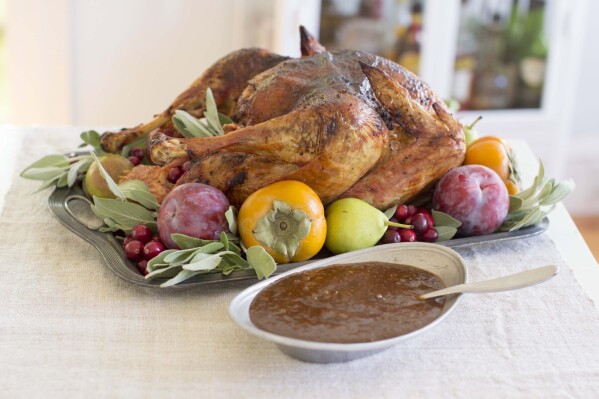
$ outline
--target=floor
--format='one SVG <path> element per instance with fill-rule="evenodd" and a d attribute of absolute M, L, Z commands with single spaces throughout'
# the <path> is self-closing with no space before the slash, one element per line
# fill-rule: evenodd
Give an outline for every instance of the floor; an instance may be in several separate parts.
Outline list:
<path fill-rule="evenodd" d="M 573 215 L 573 219 L 578 228 L 585 240 L 591 251 L 595 257 L 595 258 L 599 263 L 599 215 L 591 216 L 582 216 Z"/>

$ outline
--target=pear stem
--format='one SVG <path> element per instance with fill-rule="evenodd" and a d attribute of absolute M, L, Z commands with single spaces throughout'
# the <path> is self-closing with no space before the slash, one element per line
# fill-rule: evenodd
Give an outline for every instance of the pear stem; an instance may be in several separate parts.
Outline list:
<path fill-rule="evenodd" d="M 405 224 L 397 223 L 389 221 L 386 221 L 385 224 L 387 226 L 399 227 L 400 228 L 413 229 L 414 226 Z"/>
<path fill-rule="evenodd" d="M 471 125 L 465 126 L 470 129 L 471 129 L 484 117 L 480 116 L 475 120 L 470 124 Z"/>

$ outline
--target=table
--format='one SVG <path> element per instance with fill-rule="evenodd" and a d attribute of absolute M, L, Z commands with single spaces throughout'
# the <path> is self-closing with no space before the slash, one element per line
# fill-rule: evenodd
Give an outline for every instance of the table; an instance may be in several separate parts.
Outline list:
<path fill-rule="evenodd" d="M 8 127 L 2 128 L 3 145 L 0 160 L 0 198 L 7 191 L 0 223 L 0 290 L 0 386 L 8 397 L 28 396 L 59 397 L 69 396 L 232 397 L 410 397 L 418 396 L 491 397 L 598 397 L 599 389 L 599 267 L 562 204 L 550 216 L 550 228 L 543 236 L 499 247 L 486 246 L 464 251 L 474 280 L 496 276 L 542 262 L 555 262 L 562 268 L 559 276 L 542 286 L 509 293 L 464 298 L 458 309 L 434 331 L 381 354 L 346 364 L 310 365 L 286 358 L 271 345 L 250 336 L 235 326 L 226 315 L 226 304 L 250 282 L 211 286 L 201 290 L 163 291 L 131 286 L 110 274 L 93 248 L 61 227 L 44 206 L 48 193 L 21 196 L 34 190 L 37 183 L 19 179 L 16 172 L 46 153 L 72 150 L 79 143 L 78 134 L 84 127 Z M 523 169 L 534 171 L 534 157 L 525 142 L 513 142 Z"/>

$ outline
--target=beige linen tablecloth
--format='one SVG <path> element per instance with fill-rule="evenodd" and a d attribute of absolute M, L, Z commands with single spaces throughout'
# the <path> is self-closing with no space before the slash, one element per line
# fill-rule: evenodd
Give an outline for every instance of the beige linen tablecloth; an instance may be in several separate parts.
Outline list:
<path fill-rule="evenodd" d="M 401 397 L 599 397 L 599 313 L 584 294 L 546 235 L 507 243 L 482 245 L 459 251 L 466 258 L 473 281 L 553 263 L 561 268 L 558 276 L 543 285 L 513 292 L 465 296 L 452 315 L 432 331 L 371 357 L 344 364 L 320 365 L 302 363 L 282 355 L 275 346 L 246 334 L 229 319 L 226 308 L 230 300 L 253 281 L 210 286 L 183 291 L 140 288 L 120 280 L 107 269 L 95 249 L 62 227 L 45 206 L 49 191 L 31 195 L 37 184 L 15 177 L 0 223 L 0 397 L 61 397 L 84 396 L 133 397 L 284 398 L 334 397 L 396 398 Z M 45 154 L 69 151 L 79 143 L 76 130 L 54 129 L 30 135 L 18 160 L 17 170 Z"/>

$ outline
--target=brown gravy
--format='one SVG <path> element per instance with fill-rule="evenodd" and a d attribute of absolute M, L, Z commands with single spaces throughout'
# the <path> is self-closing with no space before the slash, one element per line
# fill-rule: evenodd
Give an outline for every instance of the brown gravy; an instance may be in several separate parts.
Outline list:
<path fill-rule="evenodd" d="M 382 262 L 367 262 L 348 265 L 334 265 L 296 273 L 280 280 L 265 288 L 255 297 L 250 306 L 250 320 L 260 329 L 284 336 L 312 341 L 338 343 L 353 343 L 377 341 L 406 334 L 430 323 L 440 315 L 445 301 L 444 297 L 425 301 L 418 299 L 418 295 L 445 287 L 442 281 L 438 276 L 424 270 L 409 266 Z"/>

